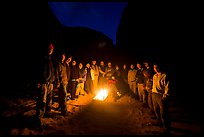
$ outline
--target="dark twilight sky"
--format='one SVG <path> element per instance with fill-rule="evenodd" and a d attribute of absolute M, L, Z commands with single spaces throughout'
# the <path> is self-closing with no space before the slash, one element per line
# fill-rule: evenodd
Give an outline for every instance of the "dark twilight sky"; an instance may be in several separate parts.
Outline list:
<path fill-rule="evenodd" d="M 69 27 L 85 27 L 99 31 L 103 33 L 113 40 L 113 43 L 116 44 L 116 32 L 118 28 L 122 14 L 122 13 L 124 9 L 128 4 L 127 2 L 48 2 L 48 3 L 52 10 L 55 15 L 62 25 Z"/>

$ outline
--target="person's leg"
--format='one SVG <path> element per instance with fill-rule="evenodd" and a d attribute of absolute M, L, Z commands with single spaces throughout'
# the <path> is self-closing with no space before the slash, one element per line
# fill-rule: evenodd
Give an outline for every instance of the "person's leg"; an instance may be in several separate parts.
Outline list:
<path fill-rule="evenodd" d="M 160 120 L 160 115 L 158 111 L 158 106 L 159 108 L 158 101 L 158 97 L 157 93 L 152 93 L 152 99 L 154 112 L 157 120 Z"/>
<path fill-rule="evenodd" d="M 73 81 L 71 81 L 71 86 L 70 84 L 71 88 L 71 100 L 74 100 L 76 92 L 76 83 Z"/>
<path fill-rule="evenodd" d="M 84 87 L 84 83 L 80 83 L 80 95 L 85 95 Z"/>
<path fill-rule="evenodd" d="M 76 94 L 74 94 L 78 97 L 80 94 L 80 89 L 81 91 L 80 87 L 80 83 L 78 83 L 76 87 Z"/>
<path fill-rule="evenodd" d="M 67 88 L 66 84 L 63 84 L 62 86 L 61 99 L 61 111 L 64 116 L 67 112 L 67 106 L 66 93 L 67 92 L 66 89 L 67 89 L 66 86 Z"/>
<path fill-rule="evenodd" d="M 47 87 L 47 98 L 46 102 L 45 113 L 47 113 L 51 112 L 52 104 L 52 98 L 53 88 L 53 84 L 48 84 Z"/>
<path fill-rule="evenodd" d="M 150 92 L 148 92 L 148 105 L 152 114 L 153 110 L 154 112 L 153 106 L 152 97 L 152 93 Z"/>
<path fill-rule="evenodd" d="M 138 84 L 138 89 L 139 101 L 143 102 L 143 92 L 142 94 L 143 88 L 143 84 Z"/>
<path fill-rule="evenodd" d="M 169 129 L 171 124 L 170 121 L 169 113 L 168 108 L 169 110 L 168 98 L 161 98 L 160 103 L 159 101 L 160 110 L 160 114 L 162 123 L 164 128 Z"/>
<path fill-rule="evenodd" d="M 36 121 L 37 126 L 41 126 L 43 123 L 42 122 L 42 118 L 44 114 L 44 109 L 45 103 L 43 101 L 43 94 L 44 96 L 43 92 L 45 91 L 42 90 L 42 86 L 41 88 L 38 88 L 36 92 L 37 92 L 36 109 L 35 107 L 36 111 L 34 118 L 36 119 L 35 123 Z"/>

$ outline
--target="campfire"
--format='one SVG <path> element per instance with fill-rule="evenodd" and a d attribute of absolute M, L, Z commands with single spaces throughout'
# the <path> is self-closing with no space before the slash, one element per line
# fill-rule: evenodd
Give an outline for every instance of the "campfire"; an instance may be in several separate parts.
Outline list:
<path fill-rule="evenodd" d="M 102 101 L 106 99 L 108 95 L 108 91 L 105 89 L 101 89 L 93 99 L 96 100 L 101 100 Z"/>

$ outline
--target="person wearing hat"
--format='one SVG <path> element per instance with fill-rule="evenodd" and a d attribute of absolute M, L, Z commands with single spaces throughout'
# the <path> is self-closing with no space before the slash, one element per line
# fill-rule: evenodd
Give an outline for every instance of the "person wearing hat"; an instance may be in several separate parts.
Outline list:
<path fill-rule="evenodd" d="M 54 46 L 51 42 L 48 47 L 47 55 L 45 56 L 42 68 L 41 80 L 39 81 L 37 86 L 38 90 L 38 94 L 36 106 L 36 112 L 35 116 L 37 117 L 37 121 L 38 121 L 40 125 L 44 125 L 43 124 L 41 119 L 46 116 L 48 116 L 49 112 L 51 111 L 52 101 L 53 83 L 55 79 L 55 74 L 54 61 L 53 56 Z"/>

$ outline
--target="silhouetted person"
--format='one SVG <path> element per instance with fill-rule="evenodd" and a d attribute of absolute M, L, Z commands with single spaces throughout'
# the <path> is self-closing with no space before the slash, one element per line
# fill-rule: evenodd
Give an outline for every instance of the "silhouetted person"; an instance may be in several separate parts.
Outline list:
<path fill-rule="evenodd" d="M 72 64 L 70 67 L 70 82 L 69 80 L 70 84 L 71 96 L 71 100 L 74 100 L 76 97 L 76 88 L 78 83 L 79 77 L 79 69 L 77 65 L 76 66 L 76 61 L 74 60 L 73 59 Z"/>
<path fill-rule="evenodd" d="M 106 69 L 106 65 L 105 65 L 104 61 L 100 61 L 99 70 L 99 87 L 102 88 L 106 85 L 106 80 L 105 76 L 106 72 L 105 74 Z"/>
<path fill-rule="evenodd" d="M 38 97 L 36 105 L 36 116 L 41 124 L 42 124 L 42 120 L 41 122 L 42 117 L 47 116 L 51 110 L 52 104 L 52 99 L 53 87 L 53 83 L 55 79 L 55 71 L 54 64 L 55 64 L 54 60 L 52 56 L 53 55 L 54 47 L 52 43 L 51 43 L 48 48 L 48 52 L 46 56 L 45 57 L 43 69 L 42 71 L 43 71 L 41 82 L 38 83 L 38 88 L 42 90 L 38 90 Z"/>
<path fill-rule="evenodd" d="M 67 113 L 67 107 L 66 103 L 67 101 L 66 97 L 67 93 L 67 86 L 68 82 L 67 71 L 67 65 L 65 61 L 66 56 L 65 53 L 62 53 L 60 57 L 60 59 L 57 64 L 56 76 L 57 86 L 59 88 L 58 92 L 59 98 L 59 106 L 61 110 L 62 115 L 66 115 Z"/>
<path fill-rule="evenodd" d="M 112 67 L 112 63 L 110 62 L 108 62 L 107 67 L 105 72 L 106 74 L 105 73 L 106 81 L 106 82 L 110 79 L 111 79 L 112 76 L 114 72 L 114 68 Z"/>
<path fill-rule="evenodd" d="M 113 75 L 115 77 L 116 81 L 117 81 L 115 85 L 116 85 L 116 86 L 119 91 L 123 91 L 122 88 L 122 82 L 121 71 L 119 67 L 119 65 L 115 65 L 115 69 Z"/>
<path fill-rule="evenodd" d="M 143 65 L 144 63 L 144 70 L 146 71 L 145 74 L 146 72 L 149 77 L 150 75 L 150 78 L 153 78 L 154 73 L 152 67 L 151 67 L 149 62 L 148 61 L 144 61 Z"/>
<path fill-rule="evenodd" d="M 129 91 L 128 78 L 128 70 L 126 64 L 123 64 L 123 66 L 121 70 L 121 71 L 122 85 L 123 93 L 127 93 Z"/>
<path fill-rule="evenodd" d="M 79 80 L 77 86 L 76 92 L 76 96 L 83 95 L 85 95 L 84 86 L 85 81 L 86 79 L 86 75 L 84 67 L 83 69 L 83 64 L 81 63 L 79 63 Z"/>
<path fill-rule="evenodd" d="M 89 63 L 87 63 L 85 69 L 86 76 L 85 87 L 84 88 L 88 95 L 89 94 L 93 94 L 93 80 L 92 79 L 94 74 L 92 68 L 91 68 Z"/>
<path fill-rule="evenodd" d="M 139 101 L 143 102 L 143 103 L 145 107 L 147 103 L 146 100 L 147 95 L 144 88 L 144 79 L 143 70 L 144 70 L 141 64 L 140 64 L 138 61 L 137 66 L 136 80 L 138 92 L 139 97 Z"/>
<path fill-rule="evenodd" d="M 145 76 L 144 80 L 144 84 L 145 92 L 147 93 L 147 97 L 145 98 L 149 108 L 150 108 L 151 114 L 154 114 L 154 112 L 152 100 L 152 92 L 153 82 L 153 78 L 152 78 L 150 73 L 146 70 L 144 70 L 143 72 L 144 78 Z"/>
<path fill-rule="evenodd" d="M 112 75 L 110 79 L 108 79 L 107 86 L 108 90 L 111 94 L 115 102 L 116 101 L 117 101 L 118 98 L 121 94 L 118 89 L 116 85 L 118 81 L 115 77 L 113 74 L 113 77 Z"/>
<path fill-rule="evenodd" d="M 67 67 L 66 66 L 67 70 L 66 68 L 67 72 L 67 77 L 68 81 L 67 88 L 67 96 L 68 98 L 68 93 L 72 94 L 71 93 L 71 91 L 69 87 L 71 86 L 69 86 L 70 74 L 70 63 L 72 60 L 72 56 L 68 57 L 66 61 Z"/>

